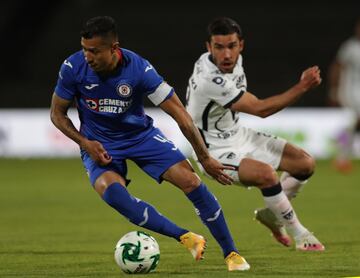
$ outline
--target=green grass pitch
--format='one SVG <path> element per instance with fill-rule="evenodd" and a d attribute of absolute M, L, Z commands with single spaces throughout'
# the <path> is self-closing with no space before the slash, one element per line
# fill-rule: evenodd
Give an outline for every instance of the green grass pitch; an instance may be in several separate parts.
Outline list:
<path fill-rule="evenodd" d="M 205 236 L 209 240 L 204 261 L 195 262 L 185 248 L 172 239 L 157 234 L 151 233 L 158 241 L 161 251 L 161 258 L 157 269 L 149 277 L 292 277 L 343 277 L 360 276 L 360 161 L 356 162 L 355 171 L 349 175 L 342 175 L 333 170 L 329 161 L 318 161 L 316 174 L 293 203 L 301 220 L 326 246 L 326 251 L 322 253 L 304 253 L 280 246 L 269 235 L 269 231 L 253 220 L 253 210 L 263 205 L 262 199 L 257 189 L 248 190 L 234 186 L 222 186 L 206 178 L 204 180 L 220 201 L 238 249 L 251 265 L 250 271 L 246 272 L 228 273 L 219 247 L 196 215 L 190 203 L 178 189 L 166 183 L 158 185 L 133 164 L 129 164 L 129 177 L 133 179 L 129 189 L 132 194 L 153 204 L 160 212 L 174 221 L 179 225 Z M 79 159 L 44 160 L 40 159 L 23 160 L 11 159 L 0 159 L 0 277 L 126 277 L 116 265 L 113 258 L 114 245 L 122 235 L 133 230 L 139 230 L 102 201 L 91 187 Z"/>

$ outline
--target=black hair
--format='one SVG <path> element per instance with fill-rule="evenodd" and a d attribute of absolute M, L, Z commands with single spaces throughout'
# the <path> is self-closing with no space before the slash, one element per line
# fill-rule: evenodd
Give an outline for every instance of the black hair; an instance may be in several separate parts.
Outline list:
<path fill-rule="evenodd" d="M 81 37 L 85 38 L 86 39 L 90 39 L 94 37 L 95 36 L 100 36 L 106 38 L 111 38 L 117 40 L 118 38 L 117 30 L 117 26 L 115 21 L 112 17 L 108 16 L 98 16 L 90 19 L 84 24 L 82 29 L 80 33 Z"/>
<path fill-rule="evenodd" d="M 208 40 L 210 43 L 212 35 L 227 35 L 235 33 L 237 33 L 240 40 L 243 38 L 243 34 L 241 29 L 238 23 L 230 18 L 226 17 L 221 17 L 214 19 L 208 26 L 207 31 L 208 29 Z"/>

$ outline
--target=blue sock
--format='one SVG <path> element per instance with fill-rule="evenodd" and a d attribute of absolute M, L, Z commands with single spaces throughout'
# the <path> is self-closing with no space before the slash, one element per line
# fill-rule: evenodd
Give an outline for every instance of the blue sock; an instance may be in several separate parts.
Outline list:
<path fill-rule="evenodd" d="M 209 192 L 206 186 L 202 182 L 199 187 L 186 195 L 191 201 L 195 207 L 197 212 L 201 219 L 203 223 L 207 226 L 211 233 L 220 245 L 223 251 L 225 257 L 232 251 L 238 252 L 236 248 L 231 235 L 229 231 L 221 208 L 218 202 L 213 194 Z"/>
<path fill-rule="evenodd" d="M 103 195 L 104 201 L 116 210 L 125 217 L 131 222 L 139 226 L 144 227 L 150 230 L 167 236 L 172 237 L 179 241 L 180 240 L 180 236 L 188 232 L 188 230 L 182 229 L 165 217 L 158 213 L 154 207 L 141 200 L 130 195 L 125 187 L 118 183 L 114 183 L 108 186 Z"/>

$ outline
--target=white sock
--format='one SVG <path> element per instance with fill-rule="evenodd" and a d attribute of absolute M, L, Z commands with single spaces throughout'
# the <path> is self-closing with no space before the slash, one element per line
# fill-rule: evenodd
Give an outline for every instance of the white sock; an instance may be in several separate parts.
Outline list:
<path fill-rule="evenodd" d="M 298 219 L 296 214 L 290 202 L 287 197 L 283 191 L 282 191 L 276 195 L 272 196 L 263 196 L 265 202 L 267 206 L 284 225 L 291 236 L 295 237 L 299 236 L 308 230 L 302 225 Z"/>
<path fill-rule="evenodd" d="M 280 178 L 280 182 L 284 192 L 288 198 L 290 200 L 296 197 L 297 193 L 301 191 L 302 187 L 307 183 L 307 180 L 303 181 L 300 181 L 293 177 L 287 172 L 284 171 L 281 176 Z"/>

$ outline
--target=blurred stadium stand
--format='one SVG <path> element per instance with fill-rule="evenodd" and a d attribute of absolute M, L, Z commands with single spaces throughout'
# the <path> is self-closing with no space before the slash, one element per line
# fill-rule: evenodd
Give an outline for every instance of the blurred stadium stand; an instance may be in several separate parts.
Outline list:
<path fill-rule="evenodd" d="M 48 107 L 60 64 L 70 54 L 80 49 L 79 34 L 82 22 L 93 16 L 100 15 L 112 15 L 118 22 L 121 45 L 137 52 L 152 62 L 157 69 L 176 90 L 184 102 L 187 81 L 192 71 L 193 63 L 205 49 L 206 29 L 207 23 L 216 16 L 230 16 L 239 22 L 245 34 L 244 64 L 248 79 L 249 89 L 260 97 L 265 97 L 284 90 L 295 82 L 303 69 L 317 63 L 325 75 L 329 64 L 341 42 L 351 34 L 353 21 L 360 11 L 360 1 L 338 1 L 333 3 L 325 1 L 232 1 L 209 3 L 194 2 L 190 4 L 178 1 L 168 4 L 153 1 L 145 4 L 139 1 L 101 1 L 97 0 L 59 1 L 38 1 L 15 0 L 0 2 L 0 23 L 1 49 L 0 87 L 1 97 L 0 108 L 29 108 Z M 296 106 L 325 106 L 326 86 L 325 82 L 316 91 L 305 96 Z"/>
<path fill-rule="evenodd" d="M 79 148 L 59 132 L 49 121 L 48 110 L 61 63 L 71 54 L 80 49 L 79 31 L 84 21 L 96 15 L 109 15 L 115 18 L 118 24 L 121 46 L 132 50 L 147 58 L 174 88 L 184 102 L 188 79 L 192 72 L 194 63 L 205 50 L 206 28 L 209 21 L 218 16 L 228 16 L 238 21 L 245 35 L 244 65 L 248 81 L 248 89 L 261 98 L 284 91 L 298 80 L 303 69 L 316 64 L 320 66 L 325 81 L 328 67 L 341 43 L 352 34 L 353 21 L 359 15 L 360 1 L 339 1 L 335 2 L 321 1 L 259 1 L 253 0 L 217 2 L 194 1 L 190 4 L 180 1 L 169 4 L 159 2 L 81 0 L 46 1 L 6 0 L 0 2 L 0 51 L 1 55 L 0 72 L 0 156 L 58 156 L 77 155 Z M 354 117 L 337 118 L 342 122 L 334 131 L 330 128 L 316 140 L 308 136 L 307 128 L 302 126 L 304 112 L 300 110 L 302 123 L 297 122 L 293 129 L 279 130 L 277 122 L 269 131 L 277 131 L 291 141 L 312 150 L 308 143 L 316 144 L 313 153 L 320 157 L 329 157 L 332 153 L 332 142 L 339 132 L 352 121 Z M 327 94 L 325 82 L 320 87 L 306 95 L 294 106 L 309 107 L 325 107 Z M 317 120 L 327 113 L 321 110 L 314 121 L 321 130 L 324 121 Z M 168 136 L 183 138 L 170 127 L 162 127 L 171 130 Z M 332 115 L 349 115 L 333 110 Z M 159 116 L 154 120 L 164 122 L 165 117 Z M 360 138 L 356 154 L 360 158 Z M 256 124 L 266 124 L 266 121 L 256 121 Z M 38 137 L 26 137 L 26 132 Z M 148 100 L 145 105 L 152 107 Z M 177 142 L 180 146 L 187 143 Z M 286 113 L 280 117 L 286 117 Z"/>

